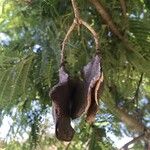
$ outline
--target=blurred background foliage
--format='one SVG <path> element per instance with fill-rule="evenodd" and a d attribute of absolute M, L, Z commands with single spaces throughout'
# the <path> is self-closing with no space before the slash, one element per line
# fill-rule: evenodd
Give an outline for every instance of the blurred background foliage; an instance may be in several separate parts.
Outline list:
<path fill-rule="evenodd" d="M 107 135 L 110 133 L 120 138 L 126 135 L 133 138 L 141 134 L 142 129 L 132 130 L 139 125 L 134 125 L 127 120 L 131 119 L 146 129 L 150 127 L 150 34 L 150 0 L 126 0 L 126 16 L 123 15 L 121 5 L 119 0 L 110 1 L 106 0 L 101 0 L 101 2 L 111 16 L 117 28 L 132 46 L 132 50 L 127 49 L 127 45 L 114 34 L 95 8 L 89 1 L 81 0 L 77 0 L 82 18 L 90 24 L 97 32 L 99 36 L 100 46 L 100 52 L 102 57 L 105 82 L 105 88 L 100 103 L 100 109 L 95 123 L 92 127 L 87 125 L 83 118 L 75 120 L 74 123 L 76 134 L 73 140 L 69 143 L 59 142 L 51 132 L 52 126 L 50 122 L 51 118 L 51 101 L 49 97 L 49 91 L 53 85 L 58 82 L 58 72 L 60 60 L 60 47 L 64 37 L 73 20 L 74 16 L 70 0 L 1 0 L 0 3 L 0 125 L 3 126 L 3 120 L 7 117 L 11 122 L 8 134 L 5 138 L 1 138 L 0 145 L 0 149 L 16 150 L 43 149 L 41 150 L 64 149 L 78 150 L 82 149 L 97 150 L 111 150 L 116 149 L 112 139 Z M 75 30 L 67 43 L 66 49 L 66 53 L 68 65 L 67 66 L 70 76 L 78 76 L 80 71 L 87 62 L 91 59 L 95 52 L 93 38 L 87 29 L 81 27 L 79 32 Z M 133 145 L 132 149 L 140 150 L 145 149 L 148 144 L 148 140 L 143 139 Z"/>

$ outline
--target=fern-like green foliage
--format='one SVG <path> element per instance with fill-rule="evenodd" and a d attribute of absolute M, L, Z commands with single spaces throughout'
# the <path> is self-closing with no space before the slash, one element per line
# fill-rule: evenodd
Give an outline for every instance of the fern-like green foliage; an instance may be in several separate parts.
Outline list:
<path fill-rule="evenodd" d="M 10 67 L 6 69 L 2 69 L 5 70 L 1 72 L 4 74 L 2 74 L 0 83 L 1 87 L 0 92 L 1 90 L 0 94 L 1 108 L 3 108 L 8 105 L 9 106 L 10 106 L 15 103 L 14 101 L 18 102 L 20 98 L 20 100 L 25 100 L 29 94 L 30 89 L 29 88 L 30 82 L 29 78 L 29 74 L 31 67 L 32 62 L 34 58 L 34 54 L 33 56 L 29 56 L 28 58 L 24 58 L 15 64 Z"/>

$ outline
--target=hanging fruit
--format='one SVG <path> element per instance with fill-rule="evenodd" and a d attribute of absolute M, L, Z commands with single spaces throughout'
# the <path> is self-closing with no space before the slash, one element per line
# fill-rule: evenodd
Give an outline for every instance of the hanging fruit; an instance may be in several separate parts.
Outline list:
<path fill-rule="evenodd" d="M 53 116 L 55 123 L 55 132 L 56 136 L 59 140 L 66 141 L 71 141 L 75 132 L 71 125 L 71 119 L 79 118 L 82 114 L 86 114 L 86 120 L 90 125 L 94 122 L 96 114 L 98 110 L 99 106 L 98 104 L 99 104 L 98 100 L 103 88 L 103 75 L 101 63 L 101 59 L 97 52 L 99 48 L 98 39 L 98 37 L 96 33 L 92 27 L 87 23 L 80 18 L 77 6 L 76 5 L 75 0 L 71 0 L 72 4 L 74 10 L 75 18 L 66 35 L 62 44 L 61 55 L 61 66 L 59 70 L 59 83 L 55 85 L 52 89 L 50 93 L 50 96 L 52 100 Z M 82 72 L 82 76 L 83 80 L 79 78 L 71 78 L 65 70 L 66 69 L 64 63 L 65 62 L 64 55 L 64 48 L 67 40 L 72 32 L 76 26 L 79 27 L 82 25 L 86 27 L 92 34 L 94 38 L 96 46 L 96 54 L 89 63 L 85 66 L 81 72 Z"/>

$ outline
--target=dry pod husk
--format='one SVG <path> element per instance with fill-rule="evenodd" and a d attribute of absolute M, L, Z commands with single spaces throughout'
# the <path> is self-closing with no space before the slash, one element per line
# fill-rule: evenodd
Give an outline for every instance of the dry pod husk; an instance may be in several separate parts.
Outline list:
<path fill-rule="evenodd" d="M 85 83 L 86 97 L 87 105 L 85 109 L 85 113 L 87 114 L 86 121 L 91 124 L 92 123 L 94 122 L 96 114 L 98 110 L 98 104 L 99 104 L 98 100 L 103 87 L 103 75 L 101 66 L 100 62 L 100 58 L 97 54 L 83 69 L 83 76 Z"/>
<path fill-rule="evenodd" d="M 64 69 L 64 65 L 62 65 L 60 69 L 59 72 L 59 83 L 53 87 L 52 91 L 51 91 L 50 95 L 52 99 L 53 113 L 55 124 L 56 130 L 55 128 L 56 137 L 60 140 L 66 141 L 70 141 L 73 137 L 74 133 L 74 129 L 71 127 L 70 122 L 70 118 L 74 119 L 79 117 L 84 113 L 86 113 L 86 121 L 90 124 L 94 122 L 96 114 L 98 110 L 98 101 L 101 90 L 103 86 L 103 75 L 101 66 L 100 62 L 100 58 L 97 53 L 94 58 L 84 67 L 82 71 L 83 75 L 83 81 L 78 78 L 79 79 L 76 78 L 70 79 L 68 75 L 65 71 Z M 75 1 L 71 0 L 75 16 L 74 20 L 67 33 L 62 43 L 61 54 L 61 64 L 65 63 L 64 51 L 65 45 L 70 35 L 73 31 L 75 27 L 79 27 L 79 25 L 82 25 L 86 27 L 92 34 L 95 41 L 95 44 L 96 52 L 99 48 L 99 42 L 97 33 L 94 30 L 89 24 L 80 18 L 79 11 Z"/>
<path fill-rule="evenodd" d="M 55 131 L 56 137 L 60 140 L 67 141 L 71 141 L 71 138 L 72 140 L 74 134 L 74 130 L 71 126 L 71 120 L 69 119 L 74 119 L 79 117 L 84 113 L 86 113 L 86 121 L 90 124 L 94 122 L 96 114 L 98 110 L 98 101 L 103 85 L 103 75 L 100 62 L 100 58 L 97 54 L 83 69 L 83 81 L 78 78 L 74 78 L 70 79 L 68 74 L 65 71 L 64 66 L 62 66 L 59 70 L 59 83 L 53 87 L 52 91 L 51 91 L 50 95 L 52 99 L 53 115 L 55 122 Z"/>
<path fill-rule="evenodd" d="M 59 82 L 58 84 L 54 86 L 50 93 L 50 97 L 52 98 L 53 116 L 55 123 L 55 132 L 56 136 L 59 140 L 66 141 L 71 141 L 71 138 L 72 140 L 74 134 L 74 130 L 71 126 L 70 117 L 70 97 L 69 82 L 69 78 L 68 74 L 64 71 L 64 66 L 62 66 L 59 71 Z"/>
<path fill-rule="evenodd" d="M 84 82 L 77 78 L 70 79 L 68 75 L 65 71 L 64 66 L 59 69 L 59 83 L 53 87 L 50 93 L 50 97 L 52 98 L 53 116 L 55 123 L 55 132 L 56 136 L 59 140 L 66 141 L 71 141 L 71 138 L 72 140 L 74 133 L 74 129 L 70 126 L 71 118 L 74 119 L 80 117 L 85 110 L 86 105 L 84 95 L 85 97 L 84 90 Z"/>
<path fill-rule="evenodd" d="M 69 88 L 70 86 L 70 94 L 71 104 L 70 113 L 70 117 L 73 119 L 80 117 L 84 112 L 87 104 L 85 97 L 85 92 L 84 81 L 83 81 L 78 78 L 75 78 L 69 81 L 70 85 Z"/>

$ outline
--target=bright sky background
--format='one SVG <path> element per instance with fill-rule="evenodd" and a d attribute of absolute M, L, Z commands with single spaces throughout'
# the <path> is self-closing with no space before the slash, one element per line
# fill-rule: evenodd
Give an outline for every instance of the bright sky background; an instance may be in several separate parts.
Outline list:
<path fill-rule="evenodd" d="M 12 117 L 4 116 L 2 123 L 2 126 L 0 128 L 0 137 L 1 139 L 5 139 L 9 130 L 11 125 L 12 125 L 13 121 L 11 118 Z M 114 145 L 119 149 L 120 148 L 133 139 L 134 138 L 129 137 L 125 135 L 120 139 L 116 137 L 116 136 L 111 133 L 107 133 L 107 136 L 110 137 L 111 140 L 114 141 Z M 49 118 L 49 121 L 50 127 L 47 132 L 50 132 L 48 133 L 54 135 L 54 133 L 55 129 L 53 121 L 52 114 L 49 114 L 45 117 Z M 22 135 L 24 139 L 22 139 L 18 134 L 16 140 L 21 141 L 19 142 L 25 141 L 28 137 L 29 136 L 25 133 Z"/>

